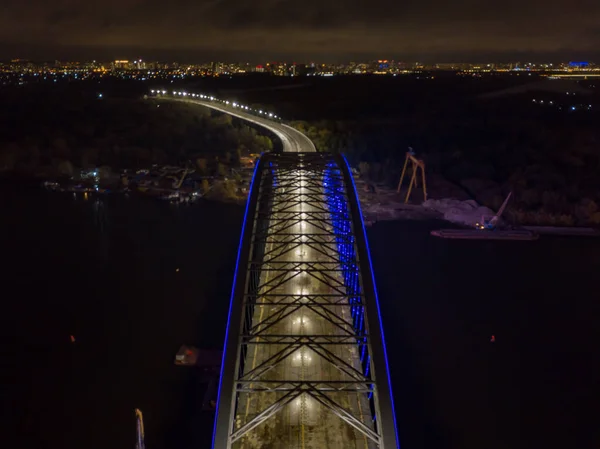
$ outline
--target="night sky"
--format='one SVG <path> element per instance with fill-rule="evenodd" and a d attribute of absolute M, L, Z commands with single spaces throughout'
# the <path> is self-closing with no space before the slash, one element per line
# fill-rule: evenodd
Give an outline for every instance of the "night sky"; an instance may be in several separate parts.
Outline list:
<path fill-rule="evenodd" d="M 2 0 L 0 7 L 0 59 L 17 58 L 106 58 L 187 59 L 194 61 L 209 58 L 237 60 L 291 59 L 343 61 L 349 59 L 380 57 L 400 60 L 449 61 L 483 59 L 487 60 L 526 59 L 594 59 L 600 51 L 600 0 L 299 0 L 22 0 Z"/>

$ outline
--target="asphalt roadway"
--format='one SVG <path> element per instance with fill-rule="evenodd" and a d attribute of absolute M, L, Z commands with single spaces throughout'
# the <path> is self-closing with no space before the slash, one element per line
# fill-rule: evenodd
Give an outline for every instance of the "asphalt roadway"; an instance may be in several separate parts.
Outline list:
<path fill-rule="evenodd" d="M 316 150 L 313 142 L 305 135 L 299 131 L 285 124 L 275 122 L 267 118 L 262 118 L 249 113 L 243 112 L 241 109 L 223 105 L 209 101 L 190 99 L 175 99 L 173 100 L 198 104 L 242 119 L 264 127 L 274 133 L 283 143 L 283 151 L 296 153 L 301 152 L 315 152 Z"/>
<path fill-rule="evenodd" d="M 293 171 L 275 171 L 279 183 L 275 188 L 277 199 L 271 212 L 271 225 L 266 252 L 267 269 L 261 273 L 261 295 L 254 310 L 253 323 L 263 335 L 329 335 L 344 336 L 353 333 L 351 322 L 351 311 L 346 298 L 336 286 L 344 283 L 337 263 L 338 256 L 334 244 L 318 245 L 318 241 L 333 241 L 331 224 L 316 219 L 327 219 L 328 214 L 324 196 L 320 205 L 313 194 L 315 187 L 321 185 L 323 173 L 300 167 Z M 273 416 L 233 445 L 234 449 L 289 449 L 373 449 L 377 446 L 362 434 L 347 424 L 308 394 L 301 394 Z M 260 386 L 260 381 L 350 381 L 355 380 L 338 368 L 339 364 L 326 359 L 306 345 L 291 351 L 288 356 L 274 363 L 272 358 L 290 346 L 282 344 L 264 345 L 249 345 L 245 368 L 245 374 L 266 364 L 270 369 L 258 377 L 255 386 Z M 283 392 L 239 394 L 235 429 L 248 422 L 283 396 Z M 328 397 L 372 429 L 368 399 L 365 393 L 346 391 L 326 393 Z M 359 348 L 354 344 L 325 346 L 333 355 L 361 372 Z M 283 282 L 279 277 L 290 264 L 295 265 L 295 271 L 287 274 Z M 337 316 L 339 327 L 323 317 L 328 314 Z M 286 308 L 277 303 L 295 301 L 299 306 Z M 321 309 L 312 303 L 327 303 Z M 320 268 L 331 270 L 323 273 L 314 270 Z M 275 325 L 267 326 L 278 319 Z M 301 307 L 305 303 L 312 307 Z M 297 216 L 304 218 L 298 222 Z"/>
<path fill-rule="evenodd" d="M 353 333 L 350 307 L 345 296 L 331 284 L 344 283 L 338 265 L 321 265 L 328 262 L 336 264 L 338 257 L 334 244 L 320 245 L 323 241 L 334 242 L 325 196 L 320 194 L 324 173 L 299 166 L 297 170 L 275 170 L 279 182 L 273 189 L 277 200 L 273 204 L 265 260 L 260 278 L 260 294 L 253 312 L 253 324 L 262 335 L 330 335 L 345 336 Z M 233 444 L 233 449 L 374 449 L 376 445 L 308 394 L 300 394 L 270 418 L 247 433 Z M 249 387 L 261 387 L 261 381 L 328 381 L 337 382 L 354 380 L 331 360 L 332 355 L 360 372 L 360 355 L 356 344 L 327 346 L 330 361 L 306 345 L 293 349 L 286 344 L 248 345 L 244 375 L 255 369 L 266 368 Z M 280 138 L 285 152 L 316 152 L 315 146 L 308 137 L 291 127 L 252 115 L 231 107 L 200 100 L 178 99 L 208 107 L 254 123 L 267 128 Z M 239 429 L 284 396 L 285 392 L 238 393 L 234 430 Z M 372 429 L 372 424 L 367 394 L 349 391 L 327 393 L 328 397 Z M 294 264 L 295 271 L 286 275 L 282 281 L 280 276 L 290 263 Z M 323 317 L 329 315 L 339 318 L 337 326 Z M 278 306 L 278 302 L 297 303 L 296 307 Z M 321 306 L 304 307 L 300 305 L 313 303 L 326 304 Z M 287 349 L 286 357 L 276 356 Z M 326 268 L 333 271 L 319 272 L 319 268 Z"/>

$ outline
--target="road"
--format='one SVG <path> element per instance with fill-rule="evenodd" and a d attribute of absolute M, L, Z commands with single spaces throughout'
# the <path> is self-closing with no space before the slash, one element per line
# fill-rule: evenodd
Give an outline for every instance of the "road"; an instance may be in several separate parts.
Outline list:
<path fill-rule="evenodd" d="M 349 372 L 362 372 L 359 349 L 354 338 L 347 344 L 325 345 L 274 343 L 272 339 L 306 337 L 319 339 L 325 336 L 346 338 L 353 333 L 351 311 L 345 291 L 333 227 L 323 184 L 325 174 L 323 168 L 313 167 L 299 162 L 295 168 L 273 166 L 274 184 L 263 186 L 262 191 L 269 192 L 271 208 L 264 255 L 260 272 L 259 295 L 252 309 L 253 344 L 248 344 L 243 373 L 240 378 L 248 390 L 237 393 L 233 449 L 373 449 L 378 446 L 362 433 L 339 418 L 327 404 L 327 400 L 351 414 L 366 428 L 374 430 L 369 407 L 368 392 L 358 390 L 356 386 L 347 387 L 342 391 L 331 391 L 331 386 L 356 381 Z M 315 152 L 315 146 L 306 136 L 293 128 L 228 107 L 200 100 L 177 100 L 199 104 L 249 121 L 269 129 L 282 140 L 284 152 Z M 325 387 L 326 393 L 294 391 L 269 390 L 275 384 L 285 387 L 296 382 L 315 382 L 315 390 Z M 285 405 L 269 418 L 252 428 L 253 421 L 278 401 Z M 272 183 L 271 177 L 263 177 L 262 183 Z M 271 391 L 248 391 L 257 388 Z"/>
<path fill-rule="evenodd" d="M 253 123 L 263 127 L 274 133 L 283 142 L 283 151 L 296 153 L 301 152 L 315 152 L 316 150 L 313 142 L 305 135 L 299 131 L 285 124 L 275 122 L 265 118 L 258 117 L 254 115 L 229 106 L 226 106 L 208 101 L 189 99 L 175 99 L 173 100 L 198 104 L 242 119 Z"/>
<path fill-rule="evenodd" d="M 296 170 L 274 169 L 278 181 L 273 193 L 274 199 L 260 284 L 260 296 L 254 309 L 253 317 L 254 333 L 263 336 L 256 339 L 257 344 L 248 346 L 244 378 L 257 382 L 249 386 L 261 386 L 261 382 L 349 382 L 354 380 L 344 369 L 344 364 L 361 372 L 360 355 L 356 344 L 325 346 L 315 345 L 259 344 L 275 336 L 334 336 L 343 337 L 353 333 L 350 307 L 346 296 L 341 292 L 343 281 L 325 197 L 313 194 L 323 186 L 323 171 L 300 167 Z M 275 415 L 237 441 L 233 448 L 238 449 L 257 449 L 263 447 L 278 449 L 372 449 L 376 446 L 361 433 L 344 422 L 314 396 L 305 393 L 297 396 Z M 239 395 L 236 419 L 240 427 L 249 422 L 277 400 L 283 400 L 284 392 L 264 392 Z M 343 392 L 329 392 L 325 395 L 356 417 L 367 427 L 372 428 L 369 405 L 366 393 L 347 390 Z M 336 317 L 337 325 L 331 322 L 331 317 Z"/>

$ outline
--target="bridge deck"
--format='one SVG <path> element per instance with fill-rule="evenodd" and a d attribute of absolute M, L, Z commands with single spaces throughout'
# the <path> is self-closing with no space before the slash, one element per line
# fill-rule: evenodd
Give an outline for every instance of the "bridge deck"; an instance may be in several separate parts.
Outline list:
<path fill-rule="evenodd" d="M 331 155 L 307 153 L 303 154 L 268 154 L 259 164 L 252 189 L 243 244 L 244 254 L 240 254 L 227 341 L 227 355 L 220 396 L 214 448 L 265 449 L 374 449 L 397 446 L 378 314 L 370 278 L 368 255 L 354 231 L 363 232 L 349 196 L 349 173 L 342 170 L 343 161 Z"/>

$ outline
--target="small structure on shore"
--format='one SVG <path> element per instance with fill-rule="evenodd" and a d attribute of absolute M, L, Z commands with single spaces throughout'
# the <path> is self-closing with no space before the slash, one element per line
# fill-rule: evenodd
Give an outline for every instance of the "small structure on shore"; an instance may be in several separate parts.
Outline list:
<path fill-rule="evenodd" d="M 198 349 L 192 346 L 182 345 L 179 350 L 175 357 L 175 364 L 177 365 L 192 366 L 196 365 L 198 358 Z"/>

